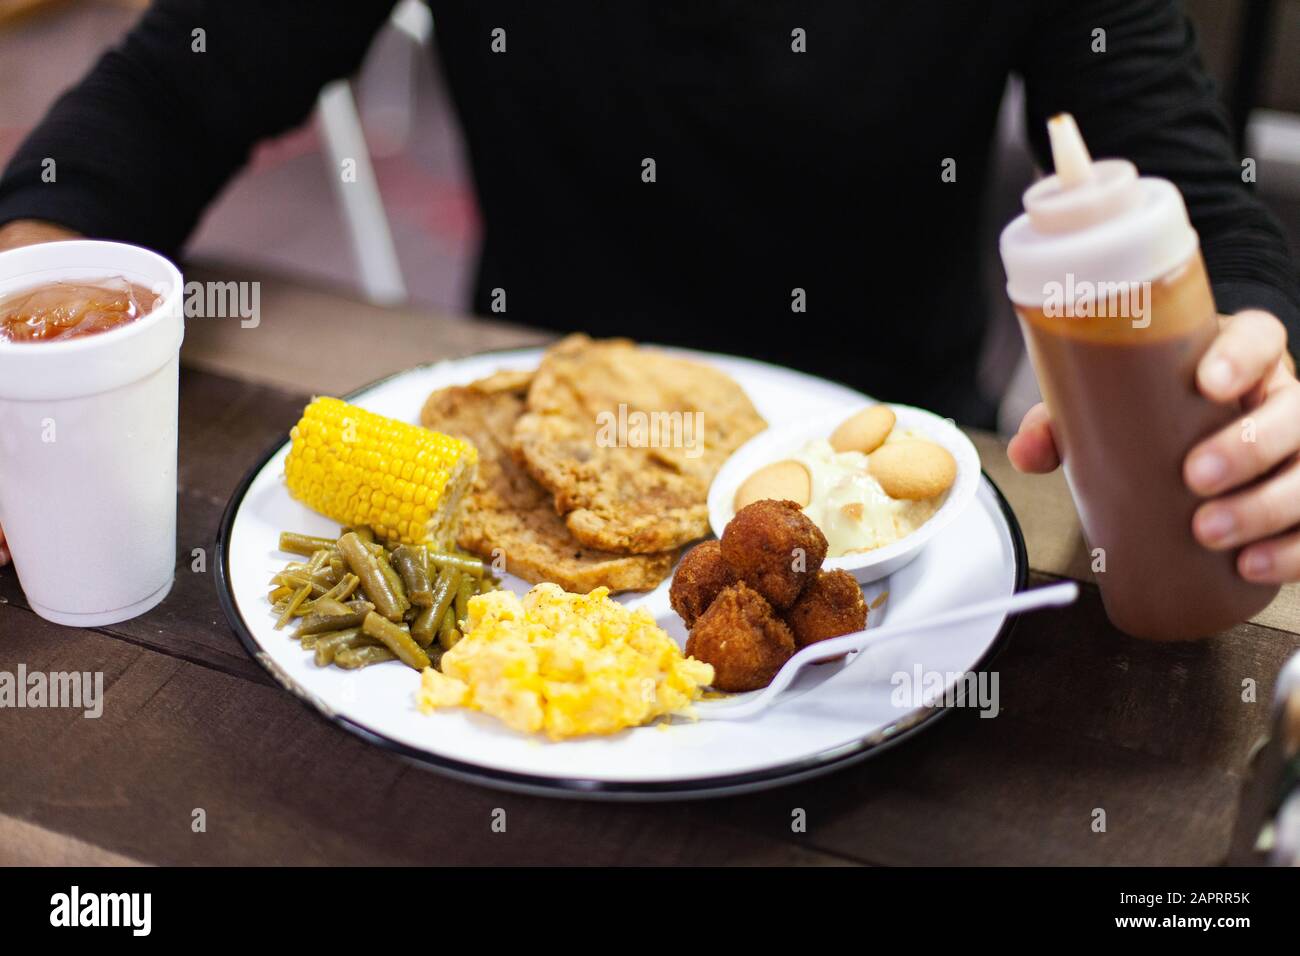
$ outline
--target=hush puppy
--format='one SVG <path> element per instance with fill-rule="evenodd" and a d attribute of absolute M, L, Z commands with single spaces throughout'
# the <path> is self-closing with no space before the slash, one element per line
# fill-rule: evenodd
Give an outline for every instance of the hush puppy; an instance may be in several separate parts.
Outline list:
<path fill-rule="evenodd" d="M 862 591 L 851 573 L 841 570 L 818 572 L 817 576 L 808 582 L 801 594 L 784 614 L 784 618 L 791 630 L 797 646 L 801 648 L 820 641 L 861 630 L 866 627 L 868 610 Z"/>
<path fill-rule="evenodd" d="M 689 629 L 708 608 L 720 592 L 735 581 L 735 577 L 722 557 L 719 543 L 716 539 L 699 543 L 682 558 L 674 574 L 669 591 L 670 604 Z"/>
<path fill-rule="evenodd" d="M 713 688 L 721 691 L 738 692 L 758 689 L 767 686 L 780 668 L 795 652 L 794 639 L 787 625 L 780 619 L 762 596 L 742 582 L 725 587 L 691 629 L 685 654 L 714 666 Z"/>
<path fill-rule="evenodd" d="M 794 501 L 768 499 L 754 502 L 741 509 L 725 527 L 720 543 L 721 555 L 737 578 L 759 592 L 774 608 L 785 609 L 793 603 L 808 580 L 818 572 L 825 558 L 828 545 L 824 534 L 801 510 Z"/>

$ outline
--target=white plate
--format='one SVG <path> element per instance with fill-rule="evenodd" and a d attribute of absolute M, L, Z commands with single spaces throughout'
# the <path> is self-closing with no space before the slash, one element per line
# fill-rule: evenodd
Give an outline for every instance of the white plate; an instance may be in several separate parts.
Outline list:
<path fill-rule="evenodd" d="M 394 661 L 355 672 L 315 667 L 311 654 L 273 626 L 265 583 L 289 558 L 276 549 L 280 530 L 336 534 L 336 525 L 290 498 L 281 478 L 287 443 L 253 467 L 232 497 L 219 530 L 218 593 L 229 623 L 251 654 L 287 688 L 332 721 L 380 746 L 449 774 L 492 786 L 556 795 L 613 799 L 681 798 L 764 788 L 825 772 L 863 758 L 944 712 L 927 701 L 896 701 L 899 675 L 957 674 L 979 670 L 1005 637 L 1010 625 L 1000 617 L 977 620 L 943 634 L 899 641 L 838 664 L 809 669 L 780 703 L 749 721 L 685 723 L 635 728 L 616 735 L 555 742 L 514 732 L 490 717 L 457 709 L 422 716 L 412 703 L 419 675 Z M 1018 590 L 1026 578 L 1023 541 L 1013 515 L 994 486 L 985 477 L 970 506 L 910 566 L 867 590 L 868 600 L 887 590 L 888 598 L 871 620 L 903 621 Z M 739 383 L 771 424 L 857 408 L 867 399 L 852 390 L 789 370 L 744 359 L 672 350 L 723 369 Z M 540 350 L 486 354 L 409 370 L 361 390 L 349 399 L 376 412 L 415 423 L 427 394 L 436 388 L 473 381 L 497 370 L 535 368 Z M 624 596 L 624 600 L 647 607 L 671 635 L 684 642 L 685 631 L 668 604 L 666 582 L 650 594 Z M 525 583 L 508 577 L 507 585 L 522 593 Z"/>
<path fill-rule="evenodd" d="M 952 454 L 957 464 L 957 477 L 939 509 L 918 529 L 894 543 L 868 552 L 826 559 L 825 569 L 850 571 L 861 585 L 874 582 L 900 570 L 918 556 L 922 548 L 957 518 L 974 499 L 982 477 L 978 452 L 967 436 L 950 421 L 931 412 L 909 406 L 890 404 L 896 416 L 895 428 L 911 432 L 942 445 Z M 734 515 L 733 501 L 740 484 L 761 467 L 793 456 L 810 440 L 828 437 L 839 424 L 866 405 L 844 411 L 837 409 L 829 413 L 771 425 L 730 456 L 711 484 L 708 497 L 710 524 L 715 535 L 719 536 Z"/>

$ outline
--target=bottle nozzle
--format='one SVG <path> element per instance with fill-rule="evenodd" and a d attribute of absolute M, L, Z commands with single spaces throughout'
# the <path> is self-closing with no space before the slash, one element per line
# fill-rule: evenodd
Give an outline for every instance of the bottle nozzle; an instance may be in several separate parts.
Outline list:
<path fill-rule="evenodd" d="M 1038 181 L 1027 190 L 1024 197 L 1025 208 L 1035 228 L 1041 232 L 1053 234 L 1076 231 L 1122 214 L 1141 202 L 1138 172 L 1130 161 L 1115 159 L 1093 160 L 1073 117 L 1063 112 L 1047 122 L 1056 175 Z"/>
<path fill-rule="evenodd" d="M 1081 185 L 1092 178 L 1093 170 L 1091 157 L 1073 116 L 1066 112 L 1049 119 L 1048 129 L 1056 176 L 1063 188 L 1070 189 Z"/>

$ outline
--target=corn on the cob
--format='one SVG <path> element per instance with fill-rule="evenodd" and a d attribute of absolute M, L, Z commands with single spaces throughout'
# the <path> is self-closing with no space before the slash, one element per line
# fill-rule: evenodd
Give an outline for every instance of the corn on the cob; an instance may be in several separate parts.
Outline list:
<path fill-rule="evenodd" d="M 474 479 L 478 454 L 472 445 L 443 434 L 373 413 L 334 398 L 322 397 L 314 399 L 304 410 L 302 418 L 291 431 L 292 446 L 285 464 L 286 483 L 292 496 L 344 526 L 369 525 L 378 537 L 392 543 L 421 544 L 429 541 L 443 548 L 453 542 L 460 500 Z"/>

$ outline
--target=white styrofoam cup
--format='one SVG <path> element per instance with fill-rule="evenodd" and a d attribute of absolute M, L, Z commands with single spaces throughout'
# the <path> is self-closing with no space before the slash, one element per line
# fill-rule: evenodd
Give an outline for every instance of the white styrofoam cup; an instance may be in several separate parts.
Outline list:
<path fill-rule="evenodd" d="M 162 296 L 158 306 L 146 316 L 108 331 L 73 339 L 30 343 L 0 342 L 0 519 L 17 573 L 31 607 L 44 618 L 68 626 L 102 626 L 135 617 L 159 603 L 171 589 L 176 561 L 177 431 L 179 350 L 183 336 L 183 278 L 172 262 L 149 250 L 121 243 L 77 240 L 32 245 L 0 253 L 0 299 L 55 281 L 94 282 L 121 276 Z"/>

